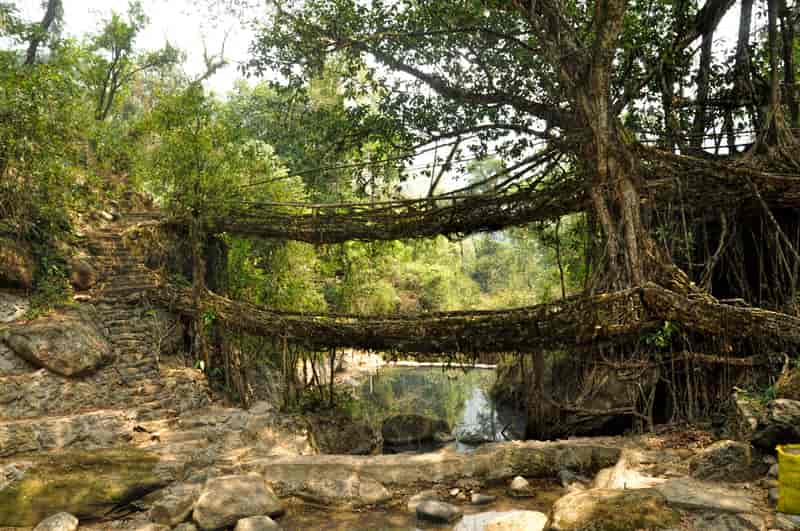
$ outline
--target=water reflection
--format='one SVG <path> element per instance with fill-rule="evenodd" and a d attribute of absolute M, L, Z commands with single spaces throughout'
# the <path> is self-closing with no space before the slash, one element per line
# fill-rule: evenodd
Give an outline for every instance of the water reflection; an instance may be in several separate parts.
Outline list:
<path fill-rule="evenodd" d="M 468 451 L 480 443 L 517 439 L 524 431 L 524 415 L 517 411 L 498 406 L 489 398 L 489 390 L 495 379 L 495 371 L 488 369 L 445 369 L 437 367 L 392 367 L 383 369 L 361 382 L 356 391 L 355 415 L 377 426 L 387 417 L 400 414 L 416 414 L 444 420 L 451 426 L 457 450 Z"/>

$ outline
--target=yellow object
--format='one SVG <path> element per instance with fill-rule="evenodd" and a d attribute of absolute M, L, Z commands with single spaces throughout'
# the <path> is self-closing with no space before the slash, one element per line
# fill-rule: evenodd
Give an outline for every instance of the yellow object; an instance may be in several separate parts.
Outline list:
<path fill-rule="evenodd" d="M 778 511 L 787 514 L 800 514 L 800 444 L 784 445 L 777 446 L 778 457 L 779 461 L 779 492 Z"/>

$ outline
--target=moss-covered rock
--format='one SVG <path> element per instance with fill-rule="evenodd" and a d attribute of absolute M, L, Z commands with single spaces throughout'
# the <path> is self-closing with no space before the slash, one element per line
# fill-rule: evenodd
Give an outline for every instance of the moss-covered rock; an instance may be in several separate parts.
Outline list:
<path fill-rule="evenodd" d="M 4 287 L 30 289 L 33 284 L 34 273 L 36 268 L 36 263 L 30 249 L 24 244 L 9 238 L 0 236 L 0 287 Z"/>
<path fill-rule="evenodd" d="M 146 451 L 134 449 L 111 449 L 86 452 L 60 452 L 0 465 L 0 526 L 19 527 L 32 527 L 53 513 L 64 511 L 83 519 L 103 519 L 109 512 L 169 483 L 171 479 L 159 466 L 159 457 Z"/>
<path fill-rule="evenodd" d="M 561 498 L 554 504 L 549 528 L 560 531 L 633 531 L 643 529 L 664 529 L 679 524 L 680 516 L 675 510 L 668 507 L 665 498 L 655 490 L 649 489 L 621 490 L 613 489 L 593 489 L 589 490 L 573 492 Z"/>

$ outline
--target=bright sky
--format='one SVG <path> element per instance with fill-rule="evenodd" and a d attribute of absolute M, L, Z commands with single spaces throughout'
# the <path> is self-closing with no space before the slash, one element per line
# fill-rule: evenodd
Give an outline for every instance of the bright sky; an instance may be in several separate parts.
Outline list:
<path fill-rule="evenodd" d="M 205 85 L 219 94 L 225 94 L 240 76 L 237 70 L 237 63 L 246 60 L 248 47 L 253 34 L 247 25 L 235 17 L 225 13 L 213 12 L 204 3 L 187 0 L 142 0 L 143 9 L 150 19 L 150 25 L 140 34 L 136 44 L 139 49 L 158 49 L 168 40 L 187 54 L 186 71 L 191 75 L 204 72 L 203 53 L 204 38 L 210 54 L 218 54 L 227 30 L 228 34 L 224 54 L 231 64 L 217 72 Z M 127 12 L 128 0 L 63 0 L 64 10 L 65 34 L 74 37 L 80 37 L 97 31 L 102 21 L 109 17 L 112 10 L 122 13 Z M 16 0 L 15 4 L 27 20 L 40 20 L 44 12 L 41 0 Z"/>

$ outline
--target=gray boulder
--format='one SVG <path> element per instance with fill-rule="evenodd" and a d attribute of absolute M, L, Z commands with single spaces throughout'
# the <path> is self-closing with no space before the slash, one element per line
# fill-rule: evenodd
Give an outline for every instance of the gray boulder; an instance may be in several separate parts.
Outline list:
<path fill-rule="evenodd" d="M 233 531 L 272 531 L 279 530 L 280 526 L 268 516 L 256 516 L 239 520 Z"/>
<path fill-rule="evenodd" d="M 78 528 L 79 520 L 74 516 L 66 512 L 62 512 L 53 515 L 40 522 L 34 529 L 34 531 L 76 531 Z"/>
<path fill-rule="evenodd" d="M 745 481 L 753 474 L 751 448 L 749 444 L 728 440 L 722 440 L 714 443 L 697 454 L 689 462 L 691 476 L 701 480 L 718 481 Z"/>
<path fill-rule="evenodd" d="M 383 437 L 384 443 L 391 445 L 404 445 L 432 441 L 436 439 L 437 435 L 441 433 L 449 434 L 451 430 L 448 424 L 444 420 L 436 419 L 414 414 L 405 414 L 403 415 L 397 415 L 387 418 L 383 423 L 381 432 Z"/>
<path fill-rule="evenodd" d="M 6 345 L 20 357 L 34 365 L 64 376 L 75 376 L 91 373 L 111 360 L 113 356 L 113 352 L 108 341 L 95 322 L 89 310 L 83 307 L 63 310 L 56 314 L 41 318 L 22 324 L 12 324 L 2 338 Z"/>
<path fill-rule="evenodd" d="M 274 516 L 284 513 L 283 506 L 261 476 L 255 475 L 242 475 L 240 476 L 225 476 L 213 479 L 207 481 L 200 496 L 194 506 L 193 519 L 202 530 L 207 531 L 219 529 L 236 524 L 238 520 L 248 517 L 266 515 Z"/>
<path fill-rule="evenodd" d="M 416 509 L 417 518 L 421 520 L 437 523 L 450 523 L 462 517 L 463 513 L 461 509 L 453 505 L 439 501 L 431 500 L 426 500 L 419 504 Z"/>

